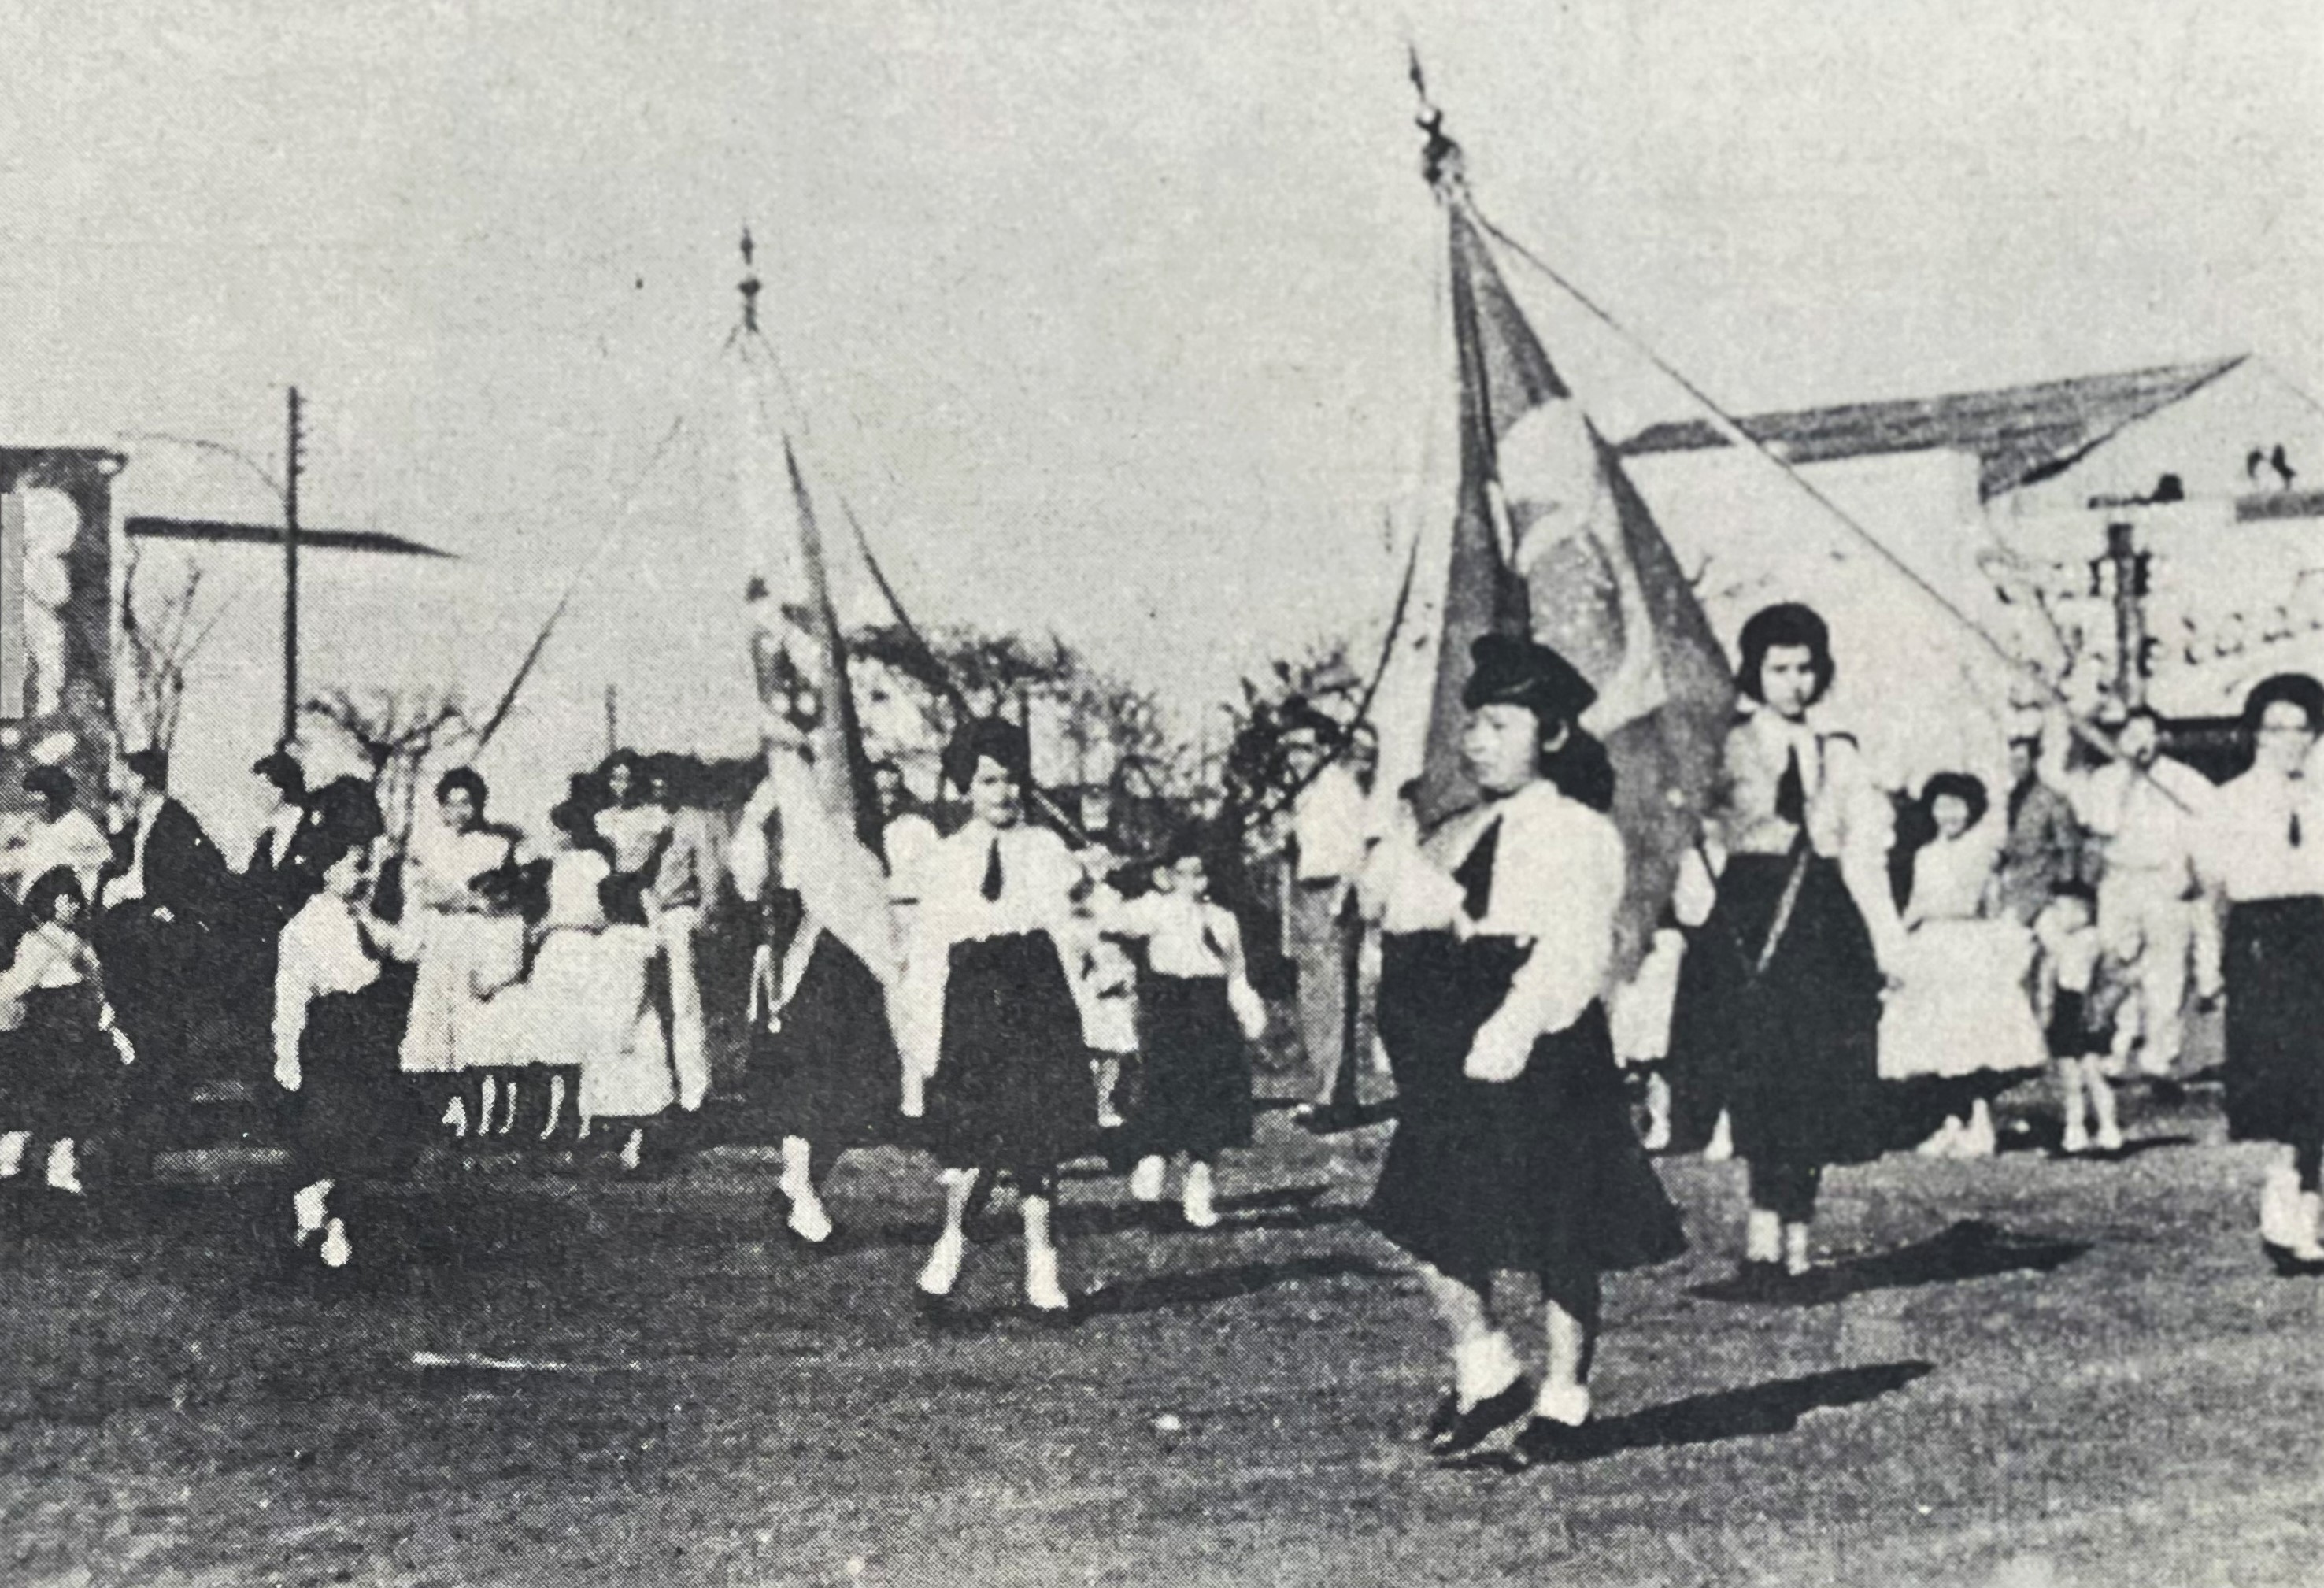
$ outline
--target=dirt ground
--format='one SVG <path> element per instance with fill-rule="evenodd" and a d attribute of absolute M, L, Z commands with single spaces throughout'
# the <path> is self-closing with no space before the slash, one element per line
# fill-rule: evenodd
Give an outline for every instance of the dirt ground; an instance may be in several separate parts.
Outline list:
<path fill-rule="evenodd" d="M 208 1159 L 128 1229 L 24 1224 L 0 1262 L 0 1582 L 14 1585 L 916 1583 L 1395 1583 L 2310 1584 L 2324 1582 L 2319 1474 L 2324 1281 L 2273 1278 L 2251 1232 L 2256 1154 L 2222 1142 L 2214 1103 L 2195 1100 L 2134 1117 L 2138 1149 L 2118 1163 L 2054 1160 L 2027 1144 L 1984 1165 L 1895 1158 L 1832 1177 L 1824 1235 L 1839 1277 L 1815 1306 L 1717 1300 L 1737 1241 L 1740 1168 L 1665 1161 L 1696 1244 L 1677 1264 L 1615 1279 L 1595 1391 L 1615 1450 L 1582 1465 L 1434 1469 L 1413 1442 L 1443 1371 L 1435 1329 L 1394 1252 L 1357 1222 L 1385 1127 L 1319 1141 L 1273 1115 L 1223 1177 L 1229 1221 L 1205 1234 L 1155 1225 L 1109 1177 L 1074 1178 L 1063 1214 L 1068 1279 L 1086 1298 L 1075 1327 L 1045 1330 L 1015 1315 L 1016 1249 L 1004 1206 L 970 1260 L 960 1316 L 933 1328 L 912 1306 L 911 1279 L 937 1205 L 927 1162 L 890 1151 L 847 1159 L 829 1191 L 846 1233 L 827 1256 L 788 1244 L 767 1211 L 774 1166 L 734 1151 L 698 1157 L 657 1184 L 611 1186 L 449 1166 L 382 1207 L 355 1286 L 284 1279 L 263 1234 L 283 1213 L 246 1164 Z"/>

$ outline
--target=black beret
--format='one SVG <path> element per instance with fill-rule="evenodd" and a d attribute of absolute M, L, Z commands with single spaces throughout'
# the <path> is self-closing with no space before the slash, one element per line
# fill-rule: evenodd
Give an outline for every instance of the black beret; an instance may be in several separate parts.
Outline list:
<path fill-rule="evenodd" d="M 124 758 L 124 766 L 131 772 L 150 784 L 164 787 L 168 780 L 168 755 L 159 748 L 150 746 L 131 752 Z"/>
<path fill-rule="evenodd" d="M 1495 703 L 1525 706 L 1545 721 L 1574 723 L 1597 697 L 1593 686 L 1569 662 L 1552 649 L 1524 637 L 1489 632 L 1471 645 L 1472 670 L 1462 694 L 1462 706 L 1472 710 Z"/>
<path fill-rule="evenodd" d="M 69 771 L 60 766 L 39 764 L 28 770 L 23 778 L 23 786 L 27 792 L 67 803 L 72 802 L 77 791 L 77 784 Z"/>
<path fill-rule="evenodd" d="M 2307 716 L 2310 729 L 2324 729 L 2324 685 L 2307 674 L 2281 673 L 2270 676 L 2253 687 L 2246 698 L 2243 714 L 2246 729 L 2255 732 L 2268 706 L 2286 702 L 2300 707 Z"/>

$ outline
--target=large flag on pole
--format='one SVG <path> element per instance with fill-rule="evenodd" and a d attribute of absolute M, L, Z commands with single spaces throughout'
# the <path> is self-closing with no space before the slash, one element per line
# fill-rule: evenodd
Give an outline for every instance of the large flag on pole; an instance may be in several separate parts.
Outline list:
<path fill-rule="evenodd" d="M 752 656 L 769 746 L 769 775 L 752 816 L 770 805 L 778 820 L 779 880 L 800 895 L 805 917 L 783 971 L 781 997 L 795 989 L 819 932 L 828 930 L 888 987 L 895 984 L 897 950 L 883 868 L 877 854 L 879 821 L 847 674 L 845 647 L 832 599 L 818 522 L 770 350 L 747 320 L 734 345 L 741 366 L 740 485 L 759 568 L 752 586 Z"/>
<path fill-rule="evenodd" d="M 1553 365 L 1503 280 L 1460 173 L 1457 150 L 1440 133 L 1431 149 L 1430 171 L 1449 218 L 1452 320 L 1460 383 L 1461 472 L 1423 773 L 1423 816 L 1434 821 L 1475 799 L 1459 752 L 1471 642 L 1489 631 L 1529 634 L 1565 656 L 1590 679 L 1600 696 L 1583 725 L 1605 742 L 1617 778 L 1615 814 L 1630 861 L 1614 971 L 1626 977 L 1642 955 L 1668 901 L 1681 856 L 1695 844 L 1735 702 L 1730 671 L 1701 606 L 1645 503 Z"/>

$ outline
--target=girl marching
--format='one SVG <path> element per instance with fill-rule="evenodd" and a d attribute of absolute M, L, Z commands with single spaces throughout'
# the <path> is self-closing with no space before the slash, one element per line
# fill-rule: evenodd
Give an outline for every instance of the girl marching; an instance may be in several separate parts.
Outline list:
<path fill-rule="evenodd" d="M 23 901 L 31 926 L 15 945 L 13 960 L 0 975 L 0 1007 L 18 1016 L 0 1040 L 0 1178 L 14 1178 L 37 1162 L 46 1188 L 72 1196 L 83 1196 L 84 1147 L 111 1122 L 123 1066 L 134 1057 L 114 1021 L 95 951 L 85 934 L 86 899 L 74 871 L 61 864 L 44 871 L 32 882 Z"/>
<path fill-rule="evenodd" d="M 290 1096 L 295 1189 L 291 1198 L 294 1246 L 331 1269 L 344 1269 L 354 1260 L 359 1213 L 350 1193 L 361 1182 L 392 1178 L 408 1170 L 420 1154 L 428 1124 L 426 1099 L 399 1065 L 398 1049 L 412 1000 L 412 978 L 393 961 L 391 946 L 403 933 L 373 916 L 364 899 L 370 878 L 370 845 L 350 834 L 316 848 L 324 886 L 286 924 L 279 940 L 272 1025 L 275 1081 Z"/>
<path fill-rule="evenodd" d="M 1685 954 L 1674 1017 L 1673 1059 L 1683 1075 L 1710 1078 L 1731 1115 L 1734 1149 L 1749 1168 L 1743 1279 L 1756 1285 L 1804 1275 L 1811 1267 L 1809 1232 L 1824 1168 L 1878 1157 L 1886 1136 L 1877 1060 L 1886 964 L 1894 964 L 1901 935 L 1886 866 L 1894 816 L 1848 735 L 1821 730 L 1809 717 L 1835 675 L 1828 628 L 1810 607 L 1788 603 L 1760 610 L 1743 627 L 1738 683 L 1757 708 L 1729 734 L 1706 845 L 1725 859 L 1713 907 Z"/>
<path fill-rule="evenodd" d="M 907 965 L 908 1106 L 914 1082 L 925 1081 L 927 1140 L 943 1168 L 945 1224 L 918 1278 L 918 1289 L 933 1302 L 950 1297 L 965 1256 L 965 1216 L 981 1177 L 1006 1173 L 1022 1200 L 1026 1299 L 1038 1315 L 1061 1319 L 1070 1312 L 1049 1224 L 1056 1168 L 1088 1141 L 1094 1113 L 1080 1014 L 1060 952 L 1072 937 L 1074 897 L 1085 874 L 1058 835 L 1023 820 L 1028 747 L 1022 729 L 996 718 L 965 724 L 946 749 L 945 775 L 969 800 L 969 821 L 927 854 Z"/>
<path fill-rule="evenodd" d="M 1547 775 L 1550 762 L 1588 745 L 1576 724 L 1595 691 L 1560 655 L 1528 641 L 1490 635 L 1475 642 L 1462 752 L 1484 803 L 1445 824 L 1418 849 L 1384 843 L 1373 872 L 1386 933 L 1378 1021 L 1398 1085 L 1399 1118 L 1368 1214 L 1372 1224 L 1418 1260 L 1425 1288 L 1452 1336 L 1453 1381 L 1428 1429 L 1433 1451 L 1447 1456 L 1471 1448 L 1531 1412 L 1514 1448 L 1522 1461 L 1549 1461 L 1579 1454 L 1591 1408 L 1586 1381 L 1599 1329 L 1601 1273 L 1671 1259 L 1684 1248 L 1678 1218 L 1635 1135 L 1600 999 L 1626 878 L 1621 838 L 1600 805 L 1575 799 Z M 1538 1390 L 1527 1381 L 1514 1343 L 1488 1315 L 1489 1286 L 1499 1269 L 1536 1275 L 1545 1305 L 1547 1364 Z"/>
<path fill-rule="evenodd" d="M 2248 696 L 2242 719 L 2253 758 L 2248 771 L 2215 791 L 2200 817 L 2197 855 L 2210 906 L 2199 913 L 2199 988 L 2207 999 L 2226 993 L 2227 1111 L 2232 1137 L 2278 1143 L 2281 1156 L 2266 1173 L 2260 1208 L 2261 1242 L 2281 1273 L 2324 1272 L 2319 1217 L 2324 1217 L 2324 1061 L 2319 1061 L 2319 1033 L 2324 1023 L 2324 807 L 2310 769 L 2319 730 L 2324 730 L 2324 685 L 2302 674 L 2264 679 Z"/>

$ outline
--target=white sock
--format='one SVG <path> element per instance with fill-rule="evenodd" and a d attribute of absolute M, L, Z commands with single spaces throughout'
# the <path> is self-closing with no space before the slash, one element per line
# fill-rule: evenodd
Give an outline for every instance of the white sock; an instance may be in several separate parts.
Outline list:
<path fill-rule="evenodd" d="M 1805 1223 L 1784 1224 L 1783 1232 L 1784 1261 L 1786 1270 L 1794 1276 L 1806 1273 L 1812 1265 L 1810 1241 L 1810 1226 Z"/>
<path fill-rule="evenodd" d="M 949 1295 L 958 1277 L 964 1256 L 965 1242 L 964 1232 L 948 1226 L 938 1237 L 918 1279 L 918 1288 L 927 1294 L 940 1297 Z"/>
<path fill-rule="evenodd" d="M 78 1177 L 76 1147 L 73 1139 L 63 1138 L 53 1143 L 46 1163 L 46 1184 L 51 1188 L 76 1195 L 84 1194 L 84 1188 Z"/>
<path fill-rule="evenodd" d="M 448 1103 L 440 1122 L 456 1137 L 465 1137 L 468 1132 L 468 1120 L 465 1099 L 456 1095 Z"/>
<path fill-rule="evenodd" d="M 336 1216 L 329 1219 L 319 1251 L 324 1265 L 333 1269 L 344 1268 L 351 1261 L 353 1254 L 352 1245 L 343 1220 Z"/>
<path fill-rule="evenodd" d="M 1188 1223 L 1198 1228 L 1213 1227 L 1220 1220 L 1213 1201 L 1213 1168 L 1207 1163 L 1196 1159 L 1188 1166 L 1183 1192 L 1183 1214 Z"/>
<path fill-rule="evenodd" d="M 1052 1244 L 1028 1243 L 1026 1253 L 1026 1289 L 1028 1301 L 1037 1308 L 1045 1311 L 1056 1311 L 1066 1309 L 1070 1304 L 1063 1289 L 1059 1275 L 1057 1251 Z"/>
<path fill-rule="evenodd" d="M 1746 1261 L 1766 1263 L 1779 1261 L 1782 1255 L 1782 1222 L 1777 1214 L 1768 1210 L 1753 1208 L 1747 1214 L 1745 1252 Z"/>
<path fill-rule="evenodd" d="M 30 1144 L 30 1131 L 12 1131 L 0 1135 L 0 1178 L 14 1177 L 21 1172 L 24 1157 Z"/>
<path fill-rule="evenodd" d="M 2264 1179 L 2260 1202 L 2260 1225 L 2262 1239 L 2272 1244 L 2283 1247 L 2295 1246 L 2299 1238 L 2299 1186 L 2296 1170 L 2286 1164 L 2270 1167 Z"/>
<path fill-rule="evenodd" d="M 553 1075 L 549 1079 L 549 1108 L 546 1123 L 540 1133 L 540 1139 L 546 1140 L 553 1138 L 560 1122 L 566 1094 L 566 1078 L 561 1075 Z"/>
<path fill-rule="evenodd" d="M 1504 1390 L 1522 1374 L 1522 1364 L 1508 1337 L 1499 1330 L 1488 1330 L 1462 1343 L 1455 1351 L 1456 1389 L 1461 1406 L 1464 1410 Z"/>
<path fill-rule="evenodd" d="M 1134 1200 L 1148 1203 L 1159 1201 L 1164 1194 L 1167 1163 L 1162 1156 L 1157 1154 L 1142 1157 L 1130 1176 L 1130 1191 Z"/>
<path fill-rule="evenodd" d="M 642 1127 L 633 1127 L 619 1155 L 619 1160 L 623 1169 L 633 1170 L 640 1167 L 644 1134 Z"/>
<path fill-rule="evenodd" d="M 1579 1426 L 1587 1421 L 1591 1411 L 1591 1398 L 1587 1386 L 1577 1384 L 1545 1384 L 1541 1389 L 1535 1406 L 1535 1415 L 1570 1426 Z"/>
<path fill-rule="evenodd" d="M 2294 1232 L 2295 1238 L 2290 1244 L 2292 1251 L 2305 1260 L 2313 1261 L 2324 1260 L 2324 1242 L 2319 1242 L 2319 1233 L 2324 1233 L 2324 1196 L 2315 1192 L 2301 1192 L 2297 1196 Z"/>
<path fill-rule="evenodd" d="M 326 1200 L 334 1182 L 330 1178 L 325 1178 L 310 1184 L 294 1193 L 292 1202 L 297 1237 L 302 1240 L 325 1227 L 326 1217 Z"/>

